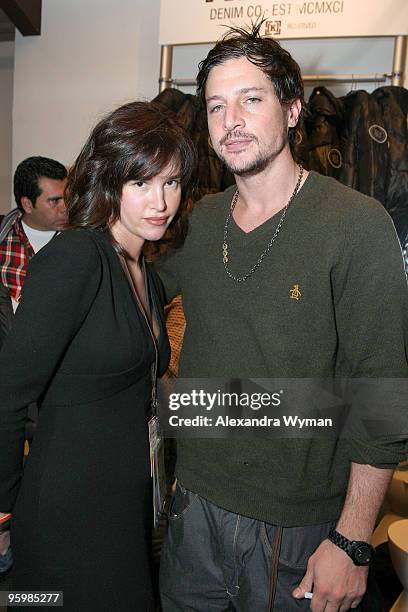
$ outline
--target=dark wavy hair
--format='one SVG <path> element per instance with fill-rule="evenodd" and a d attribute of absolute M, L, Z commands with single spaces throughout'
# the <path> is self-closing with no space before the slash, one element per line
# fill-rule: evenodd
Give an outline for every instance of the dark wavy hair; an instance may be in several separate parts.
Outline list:
<path fill-rule="evenodd" d="M 253 64 L 261 69 L 272 82 L 278 99 L 281 105 L 288 105 L 298 98 L 304 105 L 304 88 L 300 68 L 289 52 L 282 48 L 278 41 L 268 37 L 261 37 L 260 31 L 265 19 L 263 19 L 247 28 L 229 28 L 225 35 L 220 39 L 210 51 L 205 59 L 200 62 L 197 78 L 197 95 L 205 108 L 206 104 L 205 92 L 208 76 L 212 68 L 229 60 L 245 57 Z M 289 128 L 289 140 L 292 146 L 297 126 Z"/>
<path fill-rule="evenodd" d="M 67 171 L 64 165 L 53 159 L 41 156 L 33 156 L 23 160 L 17 167 L 13 177 L 14 196 L 18 208 L 23 211 L 21 200 L 22 197 L 27 197 L 35 208 L 37 198 L 42 194 L 38 184 L 39 178 L 46 178 L 56 180 L 64 180 L 67 175 Z"/>
<path fill-rule="evenodd" d="M 135 101 L 122 106 L 105 117 L 96 125 L 70 171 L 68 177 L 65 198 L 68 210 L 68 227 L 72 229 L 79 228 L 99 229 L 108 233 L 116 248 L 120 249 L 110 232 L 110 228 L 120 217 L 120 204 L 123 185 L 131 180 L 149 180 L 171 165 L 180 177 L 182 193 L 181 203 L 178 211 L 162 242 L 178 246 L 183 242 L 187 229 L 187 208 L 192 186 L 196 163 L 196 151 L 188 134 L 173 116 L 154 103 L 141 101 Z"/>

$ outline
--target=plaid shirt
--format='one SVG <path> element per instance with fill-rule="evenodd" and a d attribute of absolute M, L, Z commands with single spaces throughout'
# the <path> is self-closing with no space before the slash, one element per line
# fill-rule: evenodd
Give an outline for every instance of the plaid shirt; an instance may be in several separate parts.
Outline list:
<path fill-rule="evenodd" d="M 9 289 L 10 295 L 17 303 L 20 299 L 21 293 L 27 271 L 28 262 L 34 255 L 34 251 L 26 236 L 21 223 L 22 212 L 16 218 L 8 233 L 0 245 L 0 282 Z"/>

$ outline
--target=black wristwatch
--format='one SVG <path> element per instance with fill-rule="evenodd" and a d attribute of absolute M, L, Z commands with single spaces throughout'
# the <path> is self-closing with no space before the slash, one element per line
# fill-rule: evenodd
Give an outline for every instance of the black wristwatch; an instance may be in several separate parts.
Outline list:
<path fill-rule="evenodd" d="M 364 566 L 369 565 L 372 560 L 375 553 L 374 548 L 369 543 L 362 541 L 353 541 L 348 539 L 334 529 L 328 534 L 328 539 L 334 544 L 346 552 L 356 566 Z"/>

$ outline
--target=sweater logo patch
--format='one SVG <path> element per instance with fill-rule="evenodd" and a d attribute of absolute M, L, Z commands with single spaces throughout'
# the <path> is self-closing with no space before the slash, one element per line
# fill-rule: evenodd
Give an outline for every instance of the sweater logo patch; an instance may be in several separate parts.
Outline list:
<path fill-rule="evenodd" d="M 289 295 L 290 299 L 300 300 L 302 296 L 300 289 L 298 284 L 295 284 L 290 290 Z"/>

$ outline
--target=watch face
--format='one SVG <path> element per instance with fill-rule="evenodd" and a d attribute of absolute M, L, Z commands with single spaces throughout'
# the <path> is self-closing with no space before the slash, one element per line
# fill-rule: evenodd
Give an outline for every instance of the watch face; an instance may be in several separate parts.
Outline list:
<path fill-rule="evenodd" d="M 354 563 L 357 565 L 367 565 L 370 563 L 372 556 L 372 550 L 371 546 L 365 543 L 360 543 L 355 549 L 353 553 Z"/>

